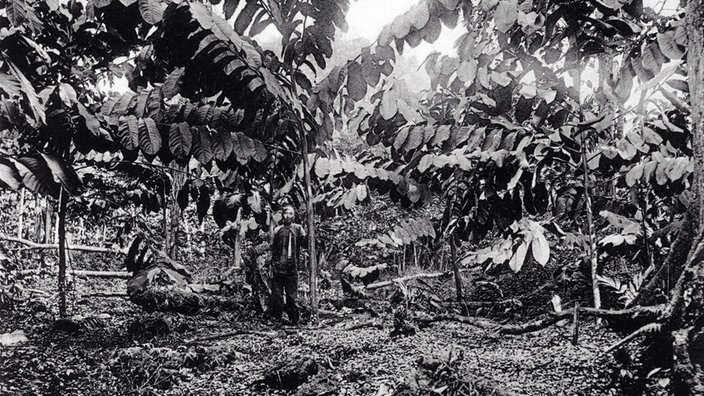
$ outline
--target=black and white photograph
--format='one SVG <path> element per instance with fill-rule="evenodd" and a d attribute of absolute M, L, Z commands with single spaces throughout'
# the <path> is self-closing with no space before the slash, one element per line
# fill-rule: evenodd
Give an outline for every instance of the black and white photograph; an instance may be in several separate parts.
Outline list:
<path fill-rule="evenodd" d="M 704 0 L 0 0 L 0 396 L 704 396 Z"/>

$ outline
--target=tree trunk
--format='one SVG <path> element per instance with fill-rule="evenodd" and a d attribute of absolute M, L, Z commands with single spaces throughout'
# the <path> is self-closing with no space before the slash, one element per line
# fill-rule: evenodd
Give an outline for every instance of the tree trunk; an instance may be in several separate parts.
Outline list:
<path fill-rule="evenodd" d="M 454 276 L 456 289 L 456 296 L 458 301 L 462 301 L 463 297 L 463 289 L 461 275 L 459 268 L 457 256 L 457 251 L 456 242 L 453 234 L 450 238 L 451 258 L 452 268 Z"/>
<path fill-rule="evenodd" d="M 184 167 L 172 162 L 170 166 L 171 186 L 171 193 L 165 196 L 165 216 L 168 220 L 165 219 L 165 242 L 166 251 L 169 257 L 174 260 L 178 260 L 178 232 L 181 220 L 181 210 L 178 205 L 177 198 L 179 192 L 183 187 L 186 181 L 187 169 Z M 166 215 L 167 210 L 169 216 Z"/>
<path fill-rule="evenodd" d="M 312 186 L 310 174 L 308 152 L 308 144 L 306 134 L 302 124 L 299 119 L 300 136 L 301 142 L 301 148 L 303 160 L 304 180 L 306 192 L 306 209 L 308 232 L 308 248 L 310 268 L 309 280 L 310 298 L 311 321 L 316 324 L 318 320 L 317 281 L 317 258 L 315 242 L 316 240 L 315 235 Z"/>
<path fill-rule="evenodd" d="M 693 146 L 695 165 L 695 192 L 698 198 L 699 206 L 699 225 L 704 224 L 704 177 L 702 173 L 704 169 L 704 0 L 689 0 L 686 12 L 686 21 L 688 42 L 687 51 L 688 75 L 690 95 L 692 126 Z"/>
<path fill-rule="evenodd" d="M 67 266 L 66 257 L 66 232 L 65 228 L 66 212 L 68 198 L 65 191 L 62 188 L 60 192 L 59 202 L 58 225 L 59 262 L 58 286 L 59 292 L 59 313 L 61 318 L 66 317 L 67 313 L 66 294 L 66 270 Z"/>
<path fill-rule="evenodd" d="M 44 221 L 43 211 L 41 205 L 41 200 L 39 196 L 35 195 L 34 198 L 34 220 L 35 218 L 34 227 L 34 240 L 40 243 L 43 241 Z"/>
<path fill-rule="evenodd" d="M 670 319 L 673 330 L 673 351 L 675 359 L 673 370 L 673 393 L 679 396 L 691 396 L 704 394 L 704 301 L 704 264 L 700 254 L 694 253 L 673 291 L 672 315 Z M 688 78 L 690 94 L 693 147 L 695 165 L 693 190 L 697 197 L 700 237 L 704 219 L 704 40 L 704 0 L 688 0 L 685 17 L 688 43 L 687 48 Z M 692 247 L 698 250 L 702 249 L 701 240 Z"/>
<path fill-rule="evenodd" d="M 242 236 L 241 230 L 242 224 L 241 220 L 238 225 L 237 230 L 235 237 L 233 251 L 234 249 L 233 266 L 234 268 L 238 269 L 242 268 L 242 256 L 241 254 Z"/>
<path fill-rule="evenodd" d="M 17 236 L 19 238 L 23 238 L 23 227 L 24 225 L 23 218 L 25 202 L 25 190 L 23 187 L 19 192 L 19 200 L 18 213 Z"/>
<path fill-rule="evenodd" d="M 46 207 L 45 210 L 45 222 L 44 224 L 45 228 L 43 242 L 46 243 L 50 243 L 54 242 L 53 238 L 54 208 L 53 204 L 49 198 L 45 198 Z"/>
<path fill-rule="evenodd" d="M 598 256 L 596 252 L 596 240 L 593 228 L 593 210 L 592 203 L 587 150 L 588 136 L 588 130 L 577 131 L 580 133 L 581 158 L 583 174 L 583 181 L 586 217 L 586 223 L 588 242 L 587 256 L 589 260 L 591 276 L 594 308 L 599 309 L 601 306 L 601 298 L 597 276 L 598 274 Z M 583 121 L 584 115 L 581 106 L 581 83 L 582 63 L 580 59 L 578 67 L 571 73 L 574 80 L 574 86 L 578 94 L 579 98 L 578 102 L 580 106 L 579 116 L 581 121 Z M 601 318 L 597 318 L 597 323 L 601 322 Z"/>

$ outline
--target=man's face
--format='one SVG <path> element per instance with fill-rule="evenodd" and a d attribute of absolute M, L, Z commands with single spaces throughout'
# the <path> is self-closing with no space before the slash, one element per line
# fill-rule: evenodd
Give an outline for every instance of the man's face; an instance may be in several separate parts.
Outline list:
<path fill-rule="evenodd" d="M 283 224 L 288 225 L 292 223 L 294 216 L 294 212 L 292 208 L 288 207 L 284 209 L 283 214 Z"/>

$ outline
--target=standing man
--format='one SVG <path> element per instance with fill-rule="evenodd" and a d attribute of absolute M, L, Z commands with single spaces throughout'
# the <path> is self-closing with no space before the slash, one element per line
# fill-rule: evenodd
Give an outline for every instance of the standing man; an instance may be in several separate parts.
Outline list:
<path fill-rule="evenodd" d="M 280 320 L 282 315 L 282 308 L 284 301 L 284 291 L 286 298 L 285 309 L 292 324 L 297 325 L 299 318 L 298 308 L 296 303 L 298 284 L 298 266 L 300 255 L 300 246 L 305 244 L 306 232 L 302 226 L 293 222 L 295 215 L 295 209 L 290 205 L 285 205 L 282 210 L 282 224 L 275 228 L 271 247 L 272 295 L 270 312 L 274 320 Z"/>

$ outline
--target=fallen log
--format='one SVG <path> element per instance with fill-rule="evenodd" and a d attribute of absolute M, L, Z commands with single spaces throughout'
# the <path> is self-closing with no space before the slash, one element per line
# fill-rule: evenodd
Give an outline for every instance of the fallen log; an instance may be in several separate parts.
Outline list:
<path fill-rule="evenodd" d="M 25 250 L 31 250 L 35 249 L 42 250 L 59 250 L 59 244 L 47 244 L 37 243 L 26 239 L 4 235 L 0 235 L 0 240 L 18 243 L 26 246 Z M 69 245 L 65 248 L 70 251 L 77 251 L 99 253 L 107 253 L 126 254 L 128 249 L 116 249 L 92 246 L 80 245 Z"/>
<path fill-rule="evenodd" d="M 438 278 L 445 276 L 452 277 L 454 272 L 450 271 L 446 272 L 430 273 L 420 273 L 397 278 L 392 279 L 390 280 L 373 283 L 366 286 L 361 287 L 360 289 L 365 290 L 371 290 L 391 286 L 400 282 L 405 282 L 411 280 L 417 279 Z M 460 272 L 466 272 L 475 269 L 463 269 L 465 270 L 460 270 Z"/>
<path fill-rule="evenodd" d="M 67 272 L 71 275 L 79 277 L 89 277 L 112 278 L 119 278 L 128 279 L 132 277 L 132 273 L 125 271 L 103 271 L 81 270 L 74 270 Z M 29 269 L 18 272 L 23 275 L 36 274 L 42 273 L 44 271 L 41 269 Z"/>
<path fill-rule="evenodd" d="M 465 316 L 453 314 L 442 314 L 427 318 L 421 318 L 417 319 L 420 323 L 426 326 L 436 322 L 445 321 L 450 321 L 457 322 L 470 325 L 482 329 L 492 329 L 496 328 L 500 326 L 499 324 L 488 319 L 476 317 Z"/>
<path fill-rule="evenodd" d="M 95 293 L 85 294 L 80 297 L 83 298 L 125 298 L 129 297 L 127 293 L 115 293 L 101 292 L 97 292 Z"/>
<path fill-rule="evenodd" d="M 562 320 L 573 318 L 576 310 L 582 315 L 610 319 L 639 319 L 652 322 L 662 320 L 666 317 L 668 310 L 668 304 L 658 305 L 659 306 L 636 307 L 620 310 L 608 310 L 585 307 L 580 307 L 562 311 L 549 313 L 536 320 L 516 325 L 501 325 L 486 319 L 480 318 L 449 314 L 441 315 L 437 315 L 431 318 L 423 319 L 419 319 L 421 323 L 428 324 L 441 321 L 454 321 L 471 325 L 480 328 L 494 331 L 501 334 L 505 334 L 518 335 L 537 331 L 548 327 Z"/>

